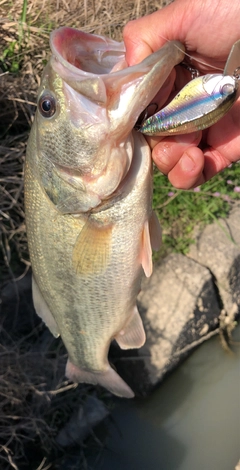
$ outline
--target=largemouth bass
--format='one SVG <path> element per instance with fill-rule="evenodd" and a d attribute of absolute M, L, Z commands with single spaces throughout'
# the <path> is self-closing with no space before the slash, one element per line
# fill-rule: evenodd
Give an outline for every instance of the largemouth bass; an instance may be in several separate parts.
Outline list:
<path fill-rule="evenodd" d="M 116 395 L 130 397 L 134 395 L 131 389 L 109 365 L 108 352 L 111 341 L 115 339 L 122 349 L 141 347 L 145 341 L 145 334 L 136 304 L 143 273 L 150 277 L 152 269 L 152 248 L 158 248 L 160 237 L 159 227 L 152 211 L 152 167 L 150 150 L 143 136 L 132 130 L 139 115 L 151 101 L 174 67 L 184 56 L 183 47 L 180 43 L 171 42 L 136 66 L 126 67 L 123 44 L 103 37 L 88 34 L 69 28 L 61 28 L 52 33 L 50 41 L 52 56 L 44 71 L 38 97 L 38 105 L 28 144 L 25 171 L 25 201 L 28 241 L 33 273 L 33 297 L 35 309 L 55 336 L 61 335 L 69 356 L 66 368 L 67 377 L 76 382 L 83 382 L 102 385 Z"/>

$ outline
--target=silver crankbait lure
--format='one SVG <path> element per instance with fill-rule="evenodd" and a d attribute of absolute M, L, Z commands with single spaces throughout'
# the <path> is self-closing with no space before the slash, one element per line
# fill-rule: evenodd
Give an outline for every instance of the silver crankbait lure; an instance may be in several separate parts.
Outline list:
<path fill-rule="evenodd" d="M 175 97 L 167 106 L 142 122 L 139 129 L 141 133 L 151 136 L 163 136 L 165 135 L 191 133 L 197 130 L 202 130 L 214 124 L 228 112 L 238 97 L 238 90 L 240 54 L 240 41 L 237 41 L 232 48 L 227 61 L 223 74 L 208 74 L 203 76 L 199 76 L 190 81 Z"/>

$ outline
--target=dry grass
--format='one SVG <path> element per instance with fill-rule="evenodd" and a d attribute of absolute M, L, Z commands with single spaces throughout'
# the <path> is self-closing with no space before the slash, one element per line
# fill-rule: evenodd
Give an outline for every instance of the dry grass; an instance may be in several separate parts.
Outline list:
<path fill-rule="evenodd" d="M 59 429 L 66 423 L 72 413 L 83 401 L 88 388 L 82 388 L 82 392 L 73 384 L 69 385 L 64 379 L 64 366 L 66 359 L 66 354 L 59 350 L 61 343 L 56 351 L 47 354 L 36 349 L 32 341 L 34 337 L 39 343 L 39 329 L 35 329 L 28 339 L 28 349 L 26 349 L 26 339 L 15 342 L 8 341 L 6 345 L 0 345 L 0 374 L 1 378 L 0 397 L 0 469 L 11 469 L 20 470 L 25 469 L 34 470 L 40 468 L 41 462 L 44 462 L 43 469 L 52 468 L 54 459 L 56 468 L 58 448 L 55 439 Z"/>
<path fill-rule="evenodd" d="M 0 347 L 1 373 L 0 406 L 0 426 L 1 462 L 5 461 L 5 468 L 17 468 L 19 462 L 23 465 L 27 459 L 25 455 L 26 447 L 30 442 L 34 442 L 37 435 L 40 441 L 40 445 L 48 451 L 54 429 L 54 423 L 47 423 L 47 416 L 49 412 L 51 399 L 51 393 L 46 391 L 50 375 L 54 373 L 53 368 L 54 364 L 53 360 L 47 360 L 45 355 L 35 352 L 22 352 L 17 344 Z M 36 369 L 35 365 L 37 360 L 39 367 Z"/>
<path fill-rule="evenodd" d="M 2 264 L 1 274 L 2 280 L 6 280 L 9 276 L 14 278 L 14 272 L 22 271 L 20 263 L 24 263 L 23 272 L 28 266 L 28 261 L 23 206 L 23 164 L 25 148 L 25 142 L 20 141 L 19 136 L 8 136 L 0 148 L 0 164 L 1 168 L 0 187 L 0 199 L 1 203 L 0 216 L 0 227 L 1 237 L 0 242 L 2 254 Z M 26 135 L 22 134 L 25 141 Z"/>
<path fill-rule="evenodd" d="M 79 28 L 88 32 L 107 35 L 117 40 L 121 40 L 122 28 L 129 20 L 157 10 L 161 2 L 153 0 L 118 1 L 108 0 L 71 0 L 31 0 L 27 2 L 26 16 L 23 10 L 24 0 L 0 0 L 0 167 L 0 281 L 3 291 L 11 279 L 17 292 L 17 280 L 25 275 L 30 265 L 28 256 L 24 218 L 23 195 L 23 166 L 27 140 L 35 109 L 36 95 L 42 71 L 49 56 L 49 34 L 52 29 L 65 25 Z M 54 439 L 59 428 L 67 419 L 72 410 L 78 405 L 90 387 L 81 388 L 81 393 L 64 381 L 64 365 L 66 361 L 66 355 L 61 343 L 54 342 L 43 352 L 40 347 L 44 329 L 41 325 L 30 329 L 30 333 L 22 335 L 15 329 L 13 333 L 5 329 L 1 319 L 0 326 L 0 457 L 0 468 L 20 470 L 45 470 L 58 467 L 52 463 L 51 456 L 56 446 Z M 33 465 L 34 458 L 39 463 Z"/>

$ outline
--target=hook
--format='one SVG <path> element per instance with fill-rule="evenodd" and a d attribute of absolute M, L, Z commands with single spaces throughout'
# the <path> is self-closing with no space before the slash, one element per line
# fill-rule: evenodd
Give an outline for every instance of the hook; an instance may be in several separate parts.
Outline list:
<path fill-rule="evenodd" d="M 156 113 L 158 109 L 158 104 L 154 102 L 155 103 L 150 103 L 140 114 L 135 124 L 134 129 L 138 130 L 137 131 L 141 128 L 142 124 L 147 118 L 151 116 L 151 115 Z M 155 106 L 155 109 L 152 114 L 148 112 L 151 106 Z"/>

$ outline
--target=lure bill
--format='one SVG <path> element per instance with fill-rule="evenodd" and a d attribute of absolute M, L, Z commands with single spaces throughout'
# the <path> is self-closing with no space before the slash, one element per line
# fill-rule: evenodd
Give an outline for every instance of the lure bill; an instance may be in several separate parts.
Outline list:
<path fill-rule="evenodd" d="M 140 127 L 139 131 L 146 135 L 153 136 L 164 136 L 174 134 L 184 134 L 193 132 L 197 130 L 202 130 L 214 124 L 226 114 L 232 106 L 237 98 L 238 82 L 238 76 L 233 75 L 215 74 L 208 74 L 206 75 L 197 77 L 189 82 L 175 97 L 168 105 L 158 112 L 144 121 Z"/>
<path fill-rule="evenodd" d="M 224 70 L 223 75 L 232 75 L 236 76 L 236 73 L 237 75 L 239 71 L 240 57 L 240 40 L 239 40 L 235 42 L 232 47 L 226 63 L 225 66 Z"/>

